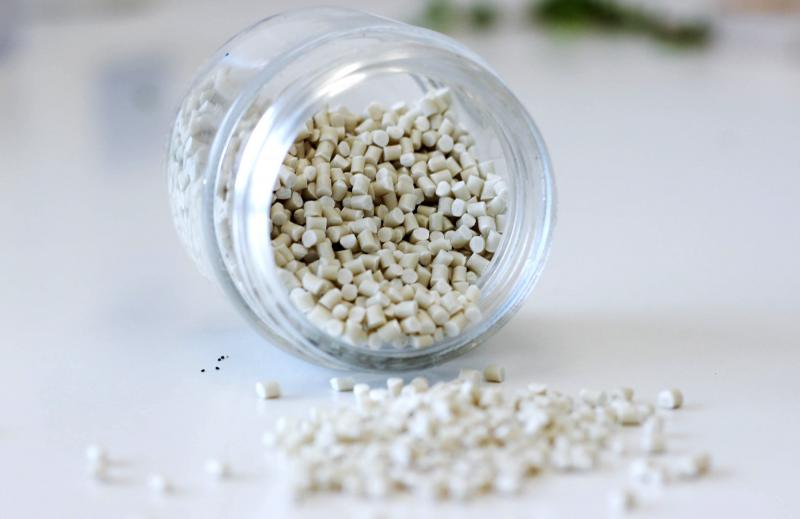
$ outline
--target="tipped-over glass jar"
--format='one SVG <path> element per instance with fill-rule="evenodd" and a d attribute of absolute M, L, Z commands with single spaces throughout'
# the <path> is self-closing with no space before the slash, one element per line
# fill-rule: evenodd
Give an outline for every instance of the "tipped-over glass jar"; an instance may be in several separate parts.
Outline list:
<path fill-rule="evenodd" d="M 361 12 L 332 8 L 294 10 L 262 20 L 227 42 L 197 75 L 177 114 L 168 154 L 168 182 L 174 220 L 182 241 L 202 272 L 216 281 L 239 310 L 271 343 L 307 360 L 332 367 L 377 370 L 416 369 L 440 363 L 474 348 L 509 320 L 532 289 L 546 261 L 554 219 L 554 184 L 545 145 L 525 108 L 483 60 L 453 40 L 438 33 Z M 411 103 L 432 91 L 448 91 L 448 110 L 474 141 L 474 154 L 493 163 L 493 172 L 504 180 L 505 190 L 503 236 L 490 262 L 474 283 L 480 288 L 479 317 L 457 334 L 439 334 L 424 347 L 377 347 L 344 340 L 314 323 L 292 301 L 281 269 L 276 263 L 270 210 L 284 160 L 311 117 L 330 106 L 343 106 L 359 111 L 376 102 L 388 107 L 404 101 Z"/>

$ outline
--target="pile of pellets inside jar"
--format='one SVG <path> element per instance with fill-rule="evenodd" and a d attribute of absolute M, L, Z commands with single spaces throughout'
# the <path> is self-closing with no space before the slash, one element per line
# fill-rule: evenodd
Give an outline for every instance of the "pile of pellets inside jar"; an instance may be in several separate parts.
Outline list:
<path fill-rule="evenodd" d="M 661 393 L 657 408 L 635 400 L 631 388 L 620 388 L 609 392 L 582 390 L 578 399 L 535 383 L 510 397 L 496 384 L 482 384 L 479 372 L 465 369 L 457 379 L 429 386 L 425 379 L 419 377 L 406 384 L 399 378 L 389 378 L 385 388 L 370 389 L 366 384 L 341 384 L 341 378 L 330 381 L 335 390 L 353 390 L 354 402 L 326 409 L 312 408 L 306 418 L 281 418 L 263 440 L 268 447 L 282 454 L 292 470 L 291 488 L 300 496 L 323 492 L 380 498 L 402 492 L 435 499 L 466 499 L 488 493 L 518 493 L 527 479 L 546 472 L 584 472 L 628 462 L 630 484 L 610 494 L 609 507 L 622 512 L 635 506 L 638 490 L 661 486 L 671 481 L 697 479 L 709 470 L 709 457 L 703 453 L 668 456 L 665 430 L 676 401 Z M 638 426 L 638 442 L 631 446 L 625 433 Z M 494 367 L 483 374 L 497 373 Z"/>
<path fill-rule="evenodd" d="M 284 160 L 275 187 L 270 219 L 275 261 L 288 285 L 292 302 L 315 324 L 331 335 L 340 337 L 351 344 L 378 348 L 387 346 L 425 348 L 444 338 L 458 336 L 470 324 L 480 320 L 478 279 L 486 270 L 500 244 L 507 205 L 507 187 L 490 162 L 478 162 L 474 139 L 458 122 L 450 109 L 450 91 L 442 89 L 426 94 L 411 108 L 402 102 L 387 109 L 373 102 L 362 117 L 342 108 L 318 112 L 297 137 Z"/>

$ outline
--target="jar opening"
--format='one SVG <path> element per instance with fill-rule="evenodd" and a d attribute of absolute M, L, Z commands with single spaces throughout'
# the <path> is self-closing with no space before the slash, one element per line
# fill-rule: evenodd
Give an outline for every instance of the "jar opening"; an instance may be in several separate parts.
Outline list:
<path fill-rule="evenodd" d="M 224 156 L 225 140 L 230 138 L 237 121 L 257 99 L 268 97 L 272 100 L 248 138 L 239 161 L 230 198 L 230 238 L 241 282 L 235 284 L 249 311 L 256 316 L 262 330 L 285 347 L 300 346 L 312 360 L 334 366 L 355 365 L 368 369 L 389 370 L 411 369 L 440 362 L 477 346 L 508 319 L 532 288 L 543 267 L 549 247 L 554 197 L 550 168 L 544 144 L 530 117 L 506 86 L 479 59 L 455 43 L 435 33 L 397 24 L 379 25 L 373 28 L 327 35 L 287 54 L 285 58 L 266 67 L 228 113 L 229 132 L 219 134 L 218 157 Z M 402 100 L 410 104 L 429 91 L 445 86 L 450 89 L 453 101 L 452 110 L 475 138 L 481 160 L 494 160 L 497 173 L 506 179 L 509 189 L 508 225 L 497 253 L 478 284 L 484 289 L 479 305 L 485 317 L 458 336 L 447 338 L 426 349 L 368 349 L 351 345 L 322 331 L 296 309 L 279 277 L 270 237 L 269 216 L 275 182 L 283 159 L 305 122 L 326 106 L 342 105 L 358 112 L 374 101 L 390 105 Z"/>

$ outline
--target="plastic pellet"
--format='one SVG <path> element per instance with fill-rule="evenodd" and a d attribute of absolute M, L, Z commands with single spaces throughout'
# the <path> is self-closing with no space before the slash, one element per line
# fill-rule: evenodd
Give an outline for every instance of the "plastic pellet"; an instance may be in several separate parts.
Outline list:
<path fill-rule="evenodd" d="M 483 237 L 479 236 L 474 236 L 476 237 L 471 238 L 469 242 L 469 246 L 471 251 L 476 254 L 481 254 L 484 250 L 485 243 Z"/>
<path fill-rule="evenodd" d="M 330 379 L 330 385 L 333 390 L 339 392 L 345 392 L 352 391 L 354 386 L 354 379 L 347 377 L 334 377 Z"/>
<path fill-rule="evenodd" d="M 458 312 L 450 318 L 450 319 L 444 326 L 444 332 L 447 337 L 454 337 L 461 333 L 467 326 L 468 322 L 466 318 L 462 312 Z"/>
<path fill-rule="evenodd" d="M 329 309 L 332 309 L 342 298 L 341 292 L 338 288 L 333 288 L 324 294 L 319 300 L 320 304 L 324 306 Z"/>
<path fill-rule="evenodd" d="M 634 394 L 634 390 L 629 387 L 618 387 L 608 392 L 608 396 L 610 400 L 622 400 L 630 402 L 633 400 Z"/>
<path fill-rule="evenodd" d="M 322 327 L 325 332 L 329 335 L 335 337 L 339 337 L 344 333 L 345 329 L 344 323 L 341 320 L 333 318 L 326 321 Z"/>
<path fill-rule="evenodd" d="M 505 368 L 492 364 L 483 369 L 485 370 L 483 372 L 484 379 L 488 382 L 500 383 L 505 380 Z"/>
<path fill-rule="evenodd" d="M 659 431 L 645 429 L 642 433 L 642 436 L 639 444 L 643 452 L 650 454 L 660 454 L 667 450 L 667 441 L 663 434 Z"/>
<path fill-rule="evenodd" d="M 627 401 L 612 401 L 612 407 L 617 417 L 618 422 L 624 425 L 638 425 L 642 423 L 642 417 L 636 405 Z"/>
<path fill-rule="evenodd" d="M 641 484 L 655 487 L 659 487 L 663 485 L 667 478 L 666 472 L 663 467 L 648 459 L 635 459 L 630 465 L 628 470 L 630 479 L 635 482 Z"/>
<path fill-rule="evenodd" d="M 665 409 L 679 409 L 683 404 L 683 395 L 681 391 L 673 388 L 674 389 L 666 389 L 659 392 L 657 398 L 658 407 Z"/>
<path fill-rule="evenodd" d="M 429 386 L 427 379 L 423 377 L 416 377 L 408 384 L 412 387 L 419 393 L 424 392 L 428 390 Z"/>
<path fill-rule="evenodd" d="M 255 388 L 257 395 L 262 399 L 272 399 L 279 398 L 281 395 L 280 385 L 275 381 L 261 381 L 256 383 Z"/>
<path fill-rule="evenodd" d="M 375 304 L 367 307 L 366 319 L 367 317 L 367 329 L 373 329 L 383 325 L 387 322 L 383 311 L 380 305 Z"/>
<path fill-rule="evenodd" d="M 225 463 L 216 459 L 210 459 L 205 462 L 204 467 L 205 472 L 211 477 L 218 480 L 227 478 L 230 474 L 230 470 L 229 466 Z"/>
<path fill-rule="evenodd" d="M 403 385 L 403 381 L 401 378 L 394 377 L 387 379 L 386 383 L 389 394 L 396 397 L 400 395 Z"/>
<path fill-rule="evenodd" d="M 168 479 L 164 475 L 160 474 L 153 474 L 147 477 L 147 486 L 153 491 L 160 494 L 166 494 L 171 492 L 172 486 Z"/>
<path fill-rule="evenodd" d="M 353 386 L 353 393 L 356 398 L 361 398 L 366 397 L 370 390 L 369 384 L 360 383 Z"/>
<path fill-rule="evenodd" d="M 487 234 L 484 247 L 485 251 L 492 253 L 496 252 L 499 247 L 501 239 L 501 235 L 496 230 L 490 229 Z"/>
<path fill-rule="evenodd" d="M 389 136 L 387 132 L 383 130 L 374 130 L 371 134 L 372 142 L 376 145 L 382 147 L 387 146 L 389 142 Z"/>
<path fill-rule="evenodd" d="M 474 369 L 462 368 L 459 372 L 458 379 L 470 382 L 475 386 L 479 386 L 482 380 L 482 375 L 480 371 Z"/>
<path fill-rule="evenodd" d="M 468 259 L 466 264 L 469 269 L 474 272 L 478 275 L 481 275 L 489 265 L 489 260 L 477 254 L 473 253 Z"/>
<path fill-rule="evenodd" d="M 711 456 L 707 453 L 700 453 L 698 454 L 679 456 L 672 464 L 672 471 L 677 478 L 682 479 L 695 479 L 705 474 L 710 470 L 711 464 Z"/>
<path fill-rule="evenodd" d="M 108 460 L 108 454 L 106 450 L 102 447 L 94 444 L 87 447 L 85 453 L 87 461 L 91 463 L 106 463 Z"/>

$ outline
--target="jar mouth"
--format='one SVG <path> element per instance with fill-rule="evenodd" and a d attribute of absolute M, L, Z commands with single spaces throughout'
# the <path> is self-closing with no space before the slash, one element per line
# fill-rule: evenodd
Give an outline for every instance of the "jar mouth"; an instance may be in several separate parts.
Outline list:
<path fill-rule="evenodd" d="M 271 95 L 272 101 L 248 138 L 238 166 L 231 196 L 230 236 L 241 282 L 234 282 L 226 271 L 222 277 L 224 289 L 233 295 L 262 332 L 279 345 L 312 361 L 336 367 L 355 366 L 370 370 L 404 370 L 434 365 L 474 348 L 504 324 L 530 293 L 544 265 L 550 245 L 554 208 L 554 188 L 548 155 L 543 141 L 530 116 L 502 81 L 476 56 L 453 41 L 436 33 L 377 18 L 375 25 L 331 33 L 306 43 L 264 68 L 232 107 L 212 148 L 217 167 L 225 151 L 225 142 L 242 116 L 258 96 Z M 283 159 L 305 122 L 326 105 L 342 104 L 355 111 L 365 108 L 369 102 L 414 101 L 427 91 L 444 86 L 451 88 L 455 112 L 470 133 L 479 127 L 490 139 L 477 139 L 481 160 L 493 160 L 501 163 L 497 173 L 506 178 L 509 188 L 508 227 L 488 269 L 477 282 L 483 291 L 480 305 L 484 318 L 457 336 L 446 338 L 425 349 L 372 349 L 352 345 L 312 324 L 291 302 L 274 260 L 269 221 L 274 185 Z M 212 221 L 208 228 L 213 235 L 212 243 L 219 244 L 216 228 Z M 216 265 L 225 270 L 224 261 L 218 260 Z M 219 186 L 207 186 L 215 192 Z"/>

